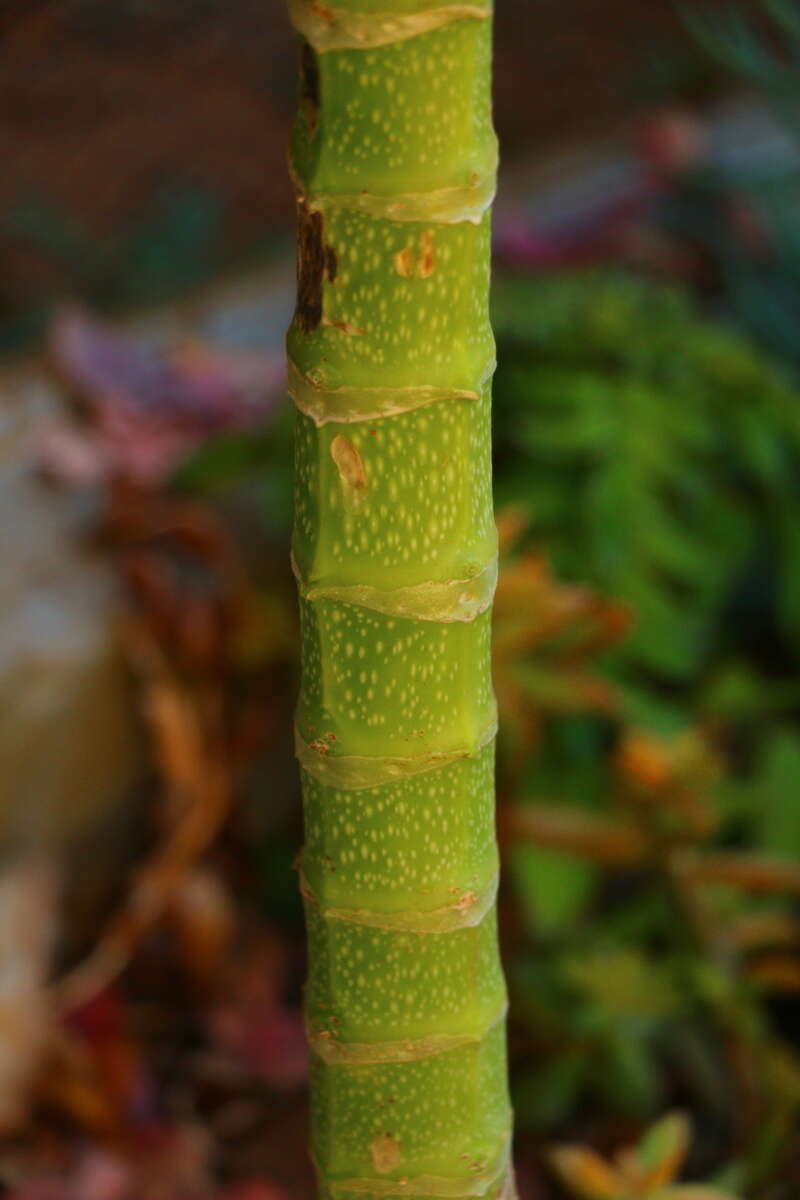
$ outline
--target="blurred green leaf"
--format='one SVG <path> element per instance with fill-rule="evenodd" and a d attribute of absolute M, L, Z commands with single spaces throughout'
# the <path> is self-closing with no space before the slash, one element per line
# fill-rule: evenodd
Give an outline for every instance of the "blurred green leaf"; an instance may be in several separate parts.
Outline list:
<path fill-rule="evenodd" d="M 691 1126 L 686 1114 L 679 1112 L 672 1112 L 659 1120 L 646 1131 L 636 1148 L 636 1158 L 644 1169 L 647 1185 L 652 1188 L 670 1183 L 678 1174 L 688 1151 L 691 1137 Z"/>
<path fill-rule="evenodd" d="M 765 750 L 755 788 L 758 822 L 757 844 L 764 850 L 786 857 L 800 858 L 800 805 L 797 801 L 797 790 L 800 783 L 800 736 L 790 731 L 779 731 L 772 736 Z"/>
<path fill-rule="evenodd" d="M 800 679 L 783 682 L 766 679 L 748 663 L 733 661 L 728 663 L 710 679 L 702 694 L 699 704 L 700 710 L 711 717 L 722 717 L 732 719 L 753 719 L 759 716 L 772 716 L 797 707 L 800 702 Z"/>
<path fill-rule="evenodd" d="M 562 960 L 562 968 L 565 978 L 587 995 L 612 1022 L 648 1022 L 662 1019 L 678 1011 L 681 1005 L 681 997 L 674 984 L 658 963 L 632 948 L 609 947 L 594 947 L 583 953 L 571 953 Z"/>
<path fill-rule="evenodd" d="M 530 932 L 533 937 L 550 936 L 561 932 L 576 920 L 585 907 L 595 885 L 598 872 L 592 865 L 575 857 L 527 844 L 518 844 L 513 847 L 509 864 L 514 887 Z"/>
<path fill-rule="evenodd" d="M 790 510 L 778 514 L 777 524 L 778 528 L 779 556 L 778 564 L 779 578 L 778 606 L 781 623 L 795 646 L 800 647 L 800 523 L 796 518 L 796 513 Z"/>
<path fill-rule="evenodd" d="M 662 1087 L 659 1069 L 647 1039 L 629 1031 L 622 1030 L 615 1036 L 609 1038 L 604 1047 L 604 1060 L 595 1083 L 611 1109 L 638 1119 L 647 1119 L 657 1110 L 662 1100 Z"/>
<path fill-rule="evenodd" d="M 582 1047 L 574 1047 L 563 1051 L 546 1064 L 538 1063 L 518 1080 L 512 1094 L 516 1124 L 519 1129 L 552 1129 L 567 1119 L 576 1106 L 581 1091 L 592 1068 L 591 1058 Z"/>
<path fill-rule="evenodd" d="M 272 464 L 275 454 L 275 430 L 271 428 L 262 430 L 245 430 L 221 434 L 204 443 L 196 453 L 179 467 L 173 478 L 175 486 L 202 494 L 213 494 L 241 481 L 243 477 Z"/>
<path fill-rule="evenodd" d="M 792 0 L 763 0 L 766 9 L 773 19 L 795 38 L 800 39 L 800 10 Z"/>

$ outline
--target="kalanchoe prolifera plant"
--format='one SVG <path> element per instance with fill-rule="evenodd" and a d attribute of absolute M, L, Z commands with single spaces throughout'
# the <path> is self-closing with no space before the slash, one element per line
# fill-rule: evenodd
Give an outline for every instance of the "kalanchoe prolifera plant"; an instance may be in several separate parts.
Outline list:
<path fill-rule="evenodd" d="M 491 504 L 490 393 L 495 348 L 488 315 L 490 221 L 497 153 L 490 111 L 491 15 L 488 1 L 342 0 L 335 6 L 291 0 L 291 14 L 301 35 L 301 105 L 292 141 L 291 164 L 298 202 L 298 298 L 288 341 L 290 390 L 296 405 L 296 513 L 293 554 L 301 598 L 303 677 L 297 716 L 297 748 L 302 770 L 307 829 L 300 871 L 309 933 L 308 1032 L 312 1051 L 313 1151 L 324 1196 L 498 1197 L 512 1192 L 504 1023 L 506 1000 L 496 941 L 497 852 L 494 835 L 493 771 L 496 718 L 489 663 L 490 610 L 496 579 L 497 544 Z"/>
<path fill-rule="evenodd" d="M 637 1145 L 621 1150 L 612 1161 L 608 1161 L 587 1147 L 572 1145 L 560 1145 L 551 1152 L 551 1163 L 555 1173 L 579 1200 L 738 1200 L 730 1192 L 711 1185 L 677 1183 L 677 1178 L 684 1164 L 689 1147 L 691 1131 L 688 1120 L 682 1113 L 671 1113 L 652 1126 L 643 1136 Z"/>

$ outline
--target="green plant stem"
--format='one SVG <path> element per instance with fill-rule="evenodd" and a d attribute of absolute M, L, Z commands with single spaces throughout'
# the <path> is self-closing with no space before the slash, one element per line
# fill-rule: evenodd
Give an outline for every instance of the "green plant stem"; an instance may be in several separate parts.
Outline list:
<path fill-rule="evenodd" d="M 490 677 L 490 609 L 496 577 L 496 538 L 491 507 L 490 392 L 495 350 L 488 315 L 490 223 L 497 155 L 490 110 L 491 13 L 483 4 L 446 3 L 426 10 L 418 0 L 348 0 L 333 9 L 305 0 L 291 0 L 292 16 L 302 36 L 301 103 L 290 154 L 298 204 L 298 302 L 288 339 L 290 388 L 297 407 L 294 562 L 301 598 L 303 677 L 297 716 L 297 747 L 303 775 L 306 828 L 301 874 L 309 937 L 308 1030 L 312 1050 L 313 1150 L 324 1196 L 496 1197 L 511 1194 L 510 1119 L 505 1066 L 505 990 L 497 950 L 493 767 L 496 715 Z"/>

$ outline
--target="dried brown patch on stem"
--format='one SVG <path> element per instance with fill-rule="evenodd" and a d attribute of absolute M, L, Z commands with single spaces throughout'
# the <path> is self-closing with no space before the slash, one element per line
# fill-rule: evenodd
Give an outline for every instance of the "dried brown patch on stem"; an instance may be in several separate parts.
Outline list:
<path fill-rule="evenodd" d="M 335 320 L 323 315 L 322 320 L 322 324 L 335 329 L 348 336 L 364 336 L 366 331 L 352 322 L 345 320 Z"/>
<path fill-rule="evenodd" d="M 430 231 L 424 230 L 420 236 L 420 246 L 418 258 L 412 248 L 407 246 L 393 255 L 394 268 L 397 274 L 405 278 L 412 278 L 416 276 L 422 279 L 427 279 L 434 273 L 436 265 L 436 257 L 433 236 Z"/>
<path fill-rule="evenodd" d="M 434 272 L 436 263 L 434 245 L 432 234 L 426 230 L 421 235 L 421 253 L 418 270 L 419 277 L 423 279 L 429 278 Z"/>
<path fill-rule="evenodd" d="M 402 1160 L 402 1155 L 400 1142 L 387 1132 L 377 1135 L 373 1140 L 371 1146 L 371 1152 L 375 1170 L 380 1174 L 386 1174 L 397 1168 Z"/>
<path fill-rule="evenodd" d="M 366 491 L 368 481 L 364 462 L 356 446 L 345 435 L 337 435 L 331 443 L 330 452 L 339 474 L 346 504 L 356 508 Z"/>
<path fill-rule="evenodd" d="M 414 263 L 412 251 L 407 247 L 397 252 L 394 256 L 394 265 L 396 273 L 402 277 L 407 278 L 412 277 L 414 270 Z"/>
<path fill-rule="evenodd" d="M 313 332 L 323 320 L 323 280 L 334 283 L 338 270 L 338 261 L 335 249 L 324 241 L 324 220 L 322 212 L 312 211 L 302 197 L 298 199 L 297 274 L 297 294 L 296 317 L 301 329 L 307 333 Z"/>

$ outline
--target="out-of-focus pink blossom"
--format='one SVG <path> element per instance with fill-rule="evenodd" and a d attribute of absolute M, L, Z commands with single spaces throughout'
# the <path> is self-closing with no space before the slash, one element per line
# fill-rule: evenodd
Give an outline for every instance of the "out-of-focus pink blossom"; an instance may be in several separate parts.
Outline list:
<path fill-rule="evenodd" d="M 269 1085 L 278 1089 L 290 1089 L 304 1084 L 308 1071 L 308 1054 L 302 1018 L 299 1012 L 280 1006 L 265 1010 L 231 1004 L 219 1007 L 211 1015 L 209 1022 L 211 1036 L 219 1047 L 231 1053 Z"/>
<path fill-rule="evenodd" d="M 92 1151 L 85 1156 L 76 1175 L 73 1188 L 76 1197 L 80 1197 L 84 1200 L 127 1200 L 131 1178 L 131 1168 L 121 1160 L 101 1151 Z"/>
<path fill-rule="evenodd" d="M 65 1178 L 46 1177 L 26 1183 L 10 1194 L 9 1200 L 128 1200 L 131 1196 L 132 1170 L 123 1160 L 101 1150 L 90 1150 L 83 1155 L 72 1173 Z"/>
<path fill-rule="evenodd" d="M 80 1159 L 71 1172 L 63 1177 L 48 1175 L 24 1184 L 8 1194 L 7 1200 L 289 1200 L 286 1191 L 274 1181 L 267 1179 L 247 1178 L 217 1189 L 202 1163 L 191 1161 L 188 1165 L 182 1161 L 181 1145 L 174 1143 L 168 1138 L 161 1150 L 166 1150 L 170 1158 L 162 1160 L 158 1147 L 152 1147 L 129 1161 L 101 1150 L 89 1150 Z"/>
<path fill-rule="evenodd" d="M 69 1184 L 53 1179 L 43 1179 L 24 1184 L 8 1194 L 7 1200 L 75 1200 Z"/>
<path fill-rule="evenodd" d="M 690 112 L 670 109 L 654 113 L 641 122 L 633 146 L 633 160 L 623 179 L 618 179 L 585 210 L 566 219 L 546 222 L 518 213 L 499 216 L 495 241 L 497 253 L 511 265 L 534 270 L 549 270 L 584 266 L 624 256 L 626 242 L 656 200 L 671 188 L 679 175 L 702 160 L 708 151 L 706 126 Z"/>
<path fill-rule="evenodd" d="M 83 422 L 60 423 L 46 432 L 42 444 L 43 465 L 58 478 L 75 485 L 116 477 L 147 486 L 159 483 L 193 449 L 213 434 L 257 425 L 272 414 L 285 391 L 285 370 L 282 355 L 233 352 L 189 342 L 166 351 L 145 345 L 75 309 L 58 316 L 51 331 L 51 353 L 57 372 L 82 407 Z"/>
<path fill-rule="evenodd" d="M 569 222 L 544 224 L 518 214 L 499 219 L 495 241 L 497 255 L 510 265 L 535 270 L 549 270 L 585 266 L 619 256 L 627 232 L 646 211 L 658 192 L 658 186 L 644 173 L 632 181 L 621 193 L 604 199 L 591 211 Z"/>

